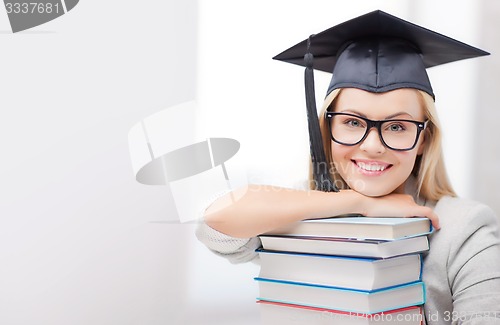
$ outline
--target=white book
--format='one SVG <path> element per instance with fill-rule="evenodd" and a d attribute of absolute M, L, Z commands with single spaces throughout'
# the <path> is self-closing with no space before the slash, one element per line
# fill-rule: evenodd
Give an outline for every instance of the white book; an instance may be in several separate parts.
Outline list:
<path fill-rule="evenodd" d="M 363 217 L 359 216 L 357 217 L 339 217 L 303 220 L 268 232 L 262 235 L 285 235 L 323 237 L 369 239 L 386 240 L 392 240 L 429 234 L 432 230 L 432 226 L 428 218 L 381 218 Z"/>
<path fill-rule="evenodd" d="M 310 307 L 332 309 L 340 311 L 370 314 L 379 313 L 391 310 L 412 306 L 421 305 L 425 303 L 425 294 L 424 285 L 421 281 L 394 287 L 369 292 L 365 291 L 335 288 L 336 287 L 321 286 L 260 278 L 255 278 L 259 284 L 259 290 L 260 294 L 258 300 L 306 306 Z"/>
<path fill-rule="evenodd" d="M 258 249 L 261 267 L 259 277 L 269 279 L 295 282 L 359 290 L 371 291 L 421 280 L 421 271 L 422 263 L 420 254 L 412 254 L 383 259 L 348 257 L 325 255 L 267 251 Z"/>
<path fill-rule="evenodd" d="M 261 320 L 261 325 L 277 325 L 281 324 L 294 325 L 304 324 L 325 325 L 382 325 L 393 324 L 416 325 L 421 325 L 424 318 L 421 306 L 413 306 L 400 309 L 392 310 L 385 312 L 372 314 L 352 313 L 328 309 L 278 303 L 263 301 L 258 301 L 259 305 Z"/>
<path fill-rule="evenodd" d="M 429 242 L 427 236 L 420 236 L 391 241 L 383 240 L 363 240 L 343 238 L 321 237 L 285 236 L 260 236 L 263 248 L 267 250 L 319 254 L 366 257 L 385 258 L 414 253 L 423 252 L 429 250 Z"/>

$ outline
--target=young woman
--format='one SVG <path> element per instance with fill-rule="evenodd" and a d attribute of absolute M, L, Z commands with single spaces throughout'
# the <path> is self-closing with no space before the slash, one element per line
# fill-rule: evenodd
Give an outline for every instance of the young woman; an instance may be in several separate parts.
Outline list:
<path fill-rule="evenodd" d="M 332 82 L 321 113 L 319 122 L 329 176 L 341 190 L 337 192 L 326 192 L 315 190 L 317 180 L 311 178 L 312 190 L 290 189 L 253 185 L 225 194 L 208 207 L 197 231 L 198 238 L 211 250 L 235 263 L 257 260 L 255 249 L 260 246 L 258 235 L 284 225 L 305 219 L 328 217 L 350 213 L 357 213 L 369 217 L 402 217 L 423 216 L 429 218 L 437 230 L 430 238 L 431 249 L 424 257 L 423 280 L 426 284 L 427 302 L 424 307 L 427 324 L 447 324 L 451 323 L 478 324 L 500 323 L 500 238 L 498 217 L 486 205 L 456 197 L 446 175 L 441 152 L 441 135 L 430 83 L 420 75 L 422 68 L 415 73 L 415 65 L 420 67 L 425 45 L 410 37 L 400 41 L 403 36 L 383 34 L 360 39 L 359 34 L 336 50 Z M 375 20 L 386 20 L 397 25 L 403 21 L 377 11 Z M 355 19 L 354 26 L 366 25 L 366 30 L 374 30 L 364 16 Z M 338 28 L 326 32 L 328 38 L 339 33 Z M 370 79 L 374 70 L 378 74 L 375 85 Z M 377 58 L 368 62 L 362 61 L 373 55 Z M 383 76 L 383 68 L 392 72 Z M 383 62 L 384 58 L 393 56 L 391 60 Z"/>

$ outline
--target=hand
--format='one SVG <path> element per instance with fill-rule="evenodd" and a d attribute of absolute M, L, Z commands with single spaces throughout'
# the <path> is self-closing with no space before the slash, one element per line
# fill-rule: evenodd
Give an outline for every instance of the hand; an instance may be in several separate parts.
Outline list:
<path fill-rule="evenodd" d="M 391 194 L 380 197 L 368 197 L 361 194 L 364 197 L 361 199 L 362 205 L 362 214 L 367 217 L 425 217 L 429 219 L 436 230 L 440 229 L 438 217 L 430 207 L 421 206 L 416 203 L 411 195 L 403 194 Z"/>

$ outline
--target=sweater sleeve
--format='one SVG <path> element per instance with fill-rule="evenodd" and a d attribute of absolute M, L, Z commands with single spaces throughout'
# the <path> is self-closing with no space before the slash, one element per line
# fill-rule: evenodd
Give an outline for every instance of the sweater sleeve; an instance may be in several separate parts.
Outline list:
<path fill-rule="evenodd" d="M 248 238 L 235 238 L 222 233 L 210 227 L 203 221 L 201 221 L 198 226 L 196 232 L 197 238 L 210 250 L 214 253 L 227 259 L 234 264 L 243 263 L 249 261 L 258 262 L 258 254 L 255 250 L 261 246 L 261 242 L 258 237 Z"/>
<path fill-rule="evenodd" d="M 453 324 L 462 324 L 466 325 L 479 324 L 500 324 L 500 246 L 499 219 L 491 209 L 484 205 L 477 205 L 468 213 L 467 222 L 460 228 L 460 239 L 450 246 L 451 250 L 447 260 L 449 285 L 453 296 L 453 312 L 447 315 Z"/>
<path fill-rule="evenodd" d="M 205 211 L 213 202 L 230 191 L 225 191 L 215 195 L 212 199 L 207 202 L 205 209 L 199 213 L 199 222 L 196 229 L 196 237 L 212 252 L 227 259 L 234 264 L 249 262 L 249 261 L 258 262 L 258 253 L 255 251 L 261 246 L 261 242 L 258 237 L 248 238 L 237 238 L 229 236 L 214 229 L 207 225 L 203 217 Z"/>

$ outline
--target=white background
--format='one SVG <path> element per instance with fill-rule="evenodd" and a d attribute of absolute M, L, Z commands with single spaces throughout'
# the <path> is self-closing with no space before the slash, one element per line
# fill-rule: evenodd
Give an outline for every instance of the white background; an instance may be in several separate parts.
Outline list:
<path fill-rule="evenodd" d="M 199 1 L 98 1 L 82 0 L 72 11 L 56 20 L 22 33 L 11 34 L 6 13 L 0 11 L 0 42 L 1 46 L 0 103 L 0 325 L 58 324 L 256 324 L 259 314 L 254 302 L 258 290 L 252 278 L 258 274 L 258 267 L 252 264 L 235 266 L 212 254 L 195 239 L 192 224 L 175 224 L 175 207 L 167 187 L 142 185 L 135 181 L 129 157 L 127 138 L 129 129 L 142 119 L 175 104 L 197 99 L 200 119 L 208 136 L 231 137 L 240 141 L 249 181 L 290 185 L 306 175 L 308 150 L 303 92 L 303 69 L 270 58 L 307 37 L 343 21 L 376 9 L 380 9 L 479 47 L 476 23 L 479 19 L 475 1 L 348 1 L 235 1 L 223 0 Z M 444 125 L 446 162 L 454 185 L 461 196 L 470 196 L 470 179 L 461 171 L 471 169 L 469 136 L 475 131 L 466 124 L 472 117 L 471 100 L 474 96 L 475 60 L 431 69 L 429 73 L 436 94 L 439 113 Z M 328 74 L 316 73 L 318 106 L 328 83 Z"/>

